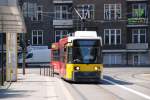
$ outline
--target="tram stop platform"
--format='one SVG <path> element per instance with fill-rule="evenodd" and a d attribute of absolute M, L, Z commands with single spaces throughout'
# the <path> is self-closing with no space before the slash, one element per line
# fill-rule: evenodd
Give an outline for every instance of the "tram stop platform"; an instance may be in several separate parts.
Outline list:
<path fill-rule="evenodd" d="M 24 76 L 22 73 L 22 69 L 18 69 L 18 81 L 16 82 L 12 82 L 11 84 L 7 83 L 7 85 L 2 88 L 1 86 L 0 90 L 0 99 L 5 100 L 71 100 L 71 98 L 69 96 L 69 92 L 65 86 L 64 85 L 63 81 L 60 79 L 55 77 L 40 75 L 40 69 L 38 68 L 28 68 L 27 70 L 26 68 L 26 73 Z"/>

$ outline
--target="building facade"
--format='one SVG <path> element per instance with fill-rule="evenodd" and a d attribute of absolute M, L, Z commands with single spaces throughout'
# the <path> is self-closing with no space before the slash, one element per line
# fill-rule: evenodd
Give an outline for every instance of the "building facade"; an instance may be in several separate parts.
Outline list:
<path fill-rule="evenodd" d="M 54 15 L 53 9 L 52 0 L 43 0 L 45 1 L 41 0 L 19 0 L 20 2 L 21 9 L 23 13 L 24 19 L 25 17 L 25 22 L 27 29 L 27 34 L 28 32 L 26 39 L 27 37 L 27 41 L 25 41 L 29 44 L 27 45 L 38 46 L 43 46 L 47 45 L 49 46 L 50 44 L 53 40 L 54 39 L 50 37 L 53 37 L 53 32 L 52 34 L 53 28 L 52 23 L 53 19 L 53 15 Z"/>
<path fill-rule="evenodd" d="M 103 18 L 104 22 L 99 24 L 99 31 L 101 30 L 103 34 L 100 35 L 103 37 L 104 47 L 103 45 L 104 50 L 103 52 L 104 64 L 110 65 L 114 64 L 115 65 L 126 65 L 135 66 L 142 65 L 144 66 L 150 64 L 149 59 L 150 61 L 149 49 L 149 45 L 148 47 L 149 41 L 149 34 L 150 30 L 149 23 L 148 19 L 150 18 L 149 13 L 149 4 L 150 4 L 148 0 L 112 0 L 111 2 L 109 1 L 105 1 L 100 4 L 103 4 L 103 11 L 104 17 L 99 18 Z"/>
<path fill-rule="evenodd" d="M 49 45 L 53 42 L 57 42 L 59 39 L 69 35 L 75 31 L 80 30 L 92 30 L 97 31 L 98 35 L 102 37 L 103 41 L 103 61 L 106 66 L 118 65 L 127 66 L 136 66 L 141 65 L 145 66 L 150 64 L 150 25 L 150 0 L 44 0 L 46 1 L 40 0 L 24 0 L 22 8 L 26 19 L 28 31 L 30 34 L 28 37 L 30 41 L 31 45 Z M 24 2 L 28 1 L 28 5 Z M 36 14 L 32 13 L 36 10 Z"/>

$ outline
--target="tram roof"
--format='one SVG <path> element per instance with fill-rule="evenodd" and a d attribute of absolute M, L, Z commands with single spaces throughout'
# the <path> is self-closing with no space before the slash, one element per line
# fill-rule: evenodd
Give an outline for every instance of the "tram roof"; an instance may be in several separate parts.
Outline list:
<path fill-rule="evenodd" d="M 81 39 L 98 39 L 102 40 L 101 37 L 97 36 L 97 32 L 95 31 L 77 31 L 72 35 L 74 36 L 69 36 L 68 38 L 68 42 L 71 42 L 72 40 Z"/>
<path fill-rule="evenodd" d="M 97 37 L 97 32 L 95 31 L 76 31 L 73 35 L 73 36 L 78 37 Z"/>
<path fill-rule="evenodd" d="M 90 40 L 95 39 L 100 39 L 102 42 L 102 38 L 98 36 L 99 37 L 77 37 L 71 36 L 69 37 L 68 38 L 68 42 L 70 42 L 74 40 L 81 39 L 92 39 Z"/>

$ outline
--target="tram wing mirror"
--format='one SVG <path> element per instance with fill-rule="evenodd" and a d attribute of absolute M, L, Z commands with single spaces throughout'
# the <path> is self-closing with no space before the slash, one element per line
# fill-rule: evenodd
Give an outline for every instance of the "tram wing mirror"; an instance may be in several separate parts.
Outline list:
<path fill-rule="evenodd" d="M 31 58 L 33 57 L 33 53 L 29 53 L 26 58 L 26 59 Z"/>

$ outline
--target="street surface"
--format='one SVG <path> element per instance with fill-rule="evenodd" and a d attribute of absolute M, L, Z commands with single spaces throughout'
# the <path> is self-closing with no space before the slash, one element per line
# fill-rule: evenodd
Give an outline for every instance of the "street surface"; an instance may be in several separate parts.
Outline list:
<path fill-rule="evenodd" d="M 71 93 L 74 97 L 75 99 L 73 100 L 150 100 L 150 68 L 140 68 L 136 67 L 138 68 L 104 68 L 104 79 L 98 84 L 72 84 L 66 83 L 66 85 Z"/>
<path fill-rule="evenodd" d="M 14 83 L 10 86 L 8 90 L 2 91 L 0 91 L 0 99 L 5 100 L 57 100 L 150 100 L 150 68 L 146 67 L 143 68 L 137 67 L 130 68 L 126 67 L 124 68 L 104 68 L 104 79 L 98 83 L 97 84 L 93 83 L 69 83 L 59 78 L 59 76 L 52 77 L 44 76 L 45 75 L 40 76 L 39 68 L 31 68 L 26 70 L 26 75 L 24 76 L 21 74 L 22 70 L 19 69 L 19 78 L 18 82 Z"/>

